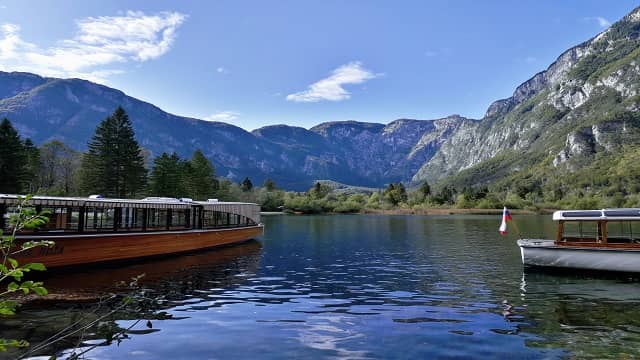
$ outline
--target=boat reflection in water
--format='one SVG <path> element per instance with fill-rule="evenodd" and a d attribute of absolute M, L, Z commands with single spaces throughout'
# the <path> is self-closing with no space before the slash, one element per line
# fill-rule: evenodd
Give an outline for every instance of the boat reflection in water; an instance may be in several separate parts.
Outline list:
<path fill-rule="evenodd" d="M 528 269 L 523 276 L 521 286 L 522 303 L 526 309 L 526 324 L 520 325 L 523 331 L 539 335 L 538 339 L 533 338 L 527 341 L 528 346 L 545 348 L 553 344 L 561 344 L 576 358 L 588 357 L 603 358 L 611 358 L 611 349 L 620 346 L 620 350 L 632 358 L 640 356 L 640 314 L 637 310 L 640 306 L 639 278 L 626 275 L 609 273 L 604 276 L 600 273 L 553 272 Z"/>
<path fill-rule="evenodd" d="M 62 350 L 68 356 L 73 348 L 102 343 L 105 338 L 105 330 L 116 332 L 128 327 L 119 320 L 141 318 L 152 319 L 169 319 L 174 318 L 162 311 L 190 302 L 201 293 L 214 288 L 239 286 L 248 276 L 256 272 L 260 263 L 262 246 L 260 242 L 252 240 L 241 244 L 168 257 L 138 260 L 134 263 L 114 263 L 86 268 L 81 271 L 77 269 L 64 269 L 48 272 L 45 277 L 38 279 L 42 281 L 51 294 L 43 299 L 26 303 L 16 316 L 0 319 L 0 337 L 30 340 L 31 349 L 76 321 L 87 323 L 95 320 L 112 310 L 113 306 L 98 305 L 98 301 L 112 292 L 123 292 L 115 284 L 122 281 L 129 282 L 132 278 L 145 274 L 138 283 L 145 293 L 145 297 L 154 299 L 150 308 L 145 311 L 146 315 L 129 311 L 118 312 L 102 321 L 99 329 L 93 329 L 70 337 L 29 355 L 59 355 Z M 138 326 L 128 334 L 143 334 L 160 330 L 150 327 Z M 0 354 L 0 360 L 4 355 L 14 359 L 22 353 L 16 351 Z M 24 323 L 38 323 L 37 328 L 25 328 Z"/>

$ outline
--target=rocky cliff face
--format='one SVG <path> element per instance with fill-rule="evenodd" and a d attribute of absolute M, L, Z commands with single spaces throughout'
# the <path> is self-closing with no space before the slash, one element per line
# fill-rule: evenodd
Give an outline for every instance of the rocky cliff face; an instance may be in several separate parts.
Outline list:
<path fill-rule="evenodd" d="M 566 51 L 544 71 L 518 86 L 510 98 L 499 100 L 490 105 L 482 121 L 465 123 L 441 145 L 440 149 L 413 177 L 413 182 L 436 181 L 478 165 L 506 151 L 520 155 L 520 162 L 524 163 L 547 153 L 557 154 L 550 163 L 556 166 L 576 157 L 589 157 L 600 151 L 615 151 L 616 145 L 609 140 L 615 137 L 610 134 L 619 134 L 615 138 L 625 143 L 632 143 L 640 138 L 635 138 L 639 105 L 638 88 L 640 82 L 640 7 L 594 38 Z M 620 116 L 626 117 L 626 121 L 619 121 Z"/>

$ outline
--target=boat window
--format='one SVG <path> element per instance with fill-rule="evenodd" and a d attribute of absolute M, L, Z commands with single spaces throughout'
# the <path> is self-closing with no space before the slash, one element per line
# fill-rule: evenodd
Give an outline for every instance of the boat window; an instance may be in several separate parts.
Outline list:
<path fill-rule="evenodd" d="M 144 210 L 139 208 L 134 208 L 127 207 L 118 209 L 118 231 L 131 231 L 142 230 L 144 217 Z"/>
<path fill-rule="evenodd" d="M 595 221 L 565 221 L 564 224 L 562 240 L 565 241 L 595 241 L 601 239 L 598 233 L 598 223 Z"/>
<path fill-rule="evenodd" d="M 88 231 L 113 231 L 114 227 L 115 215 L 115 209 L 109 208 L 87 207 L 85 210 L 85 229 Z"/>
<path fill-rule="evenodd" d="M 5 210 L 3 214 L 3 220 L 4 227 L 3 231 L 6 233 L 10 232 L 12 228 L 11 227 L 10 221 L 11 217 L 17 215 L 18 213 L 18 207 L 16 206 L 6 206 Z"/>
<path fill-rule="evenodd" d="M 147 229 L 150 230 L 166 229 L 168 216 L 167 209 L 148 209 Z"/>
<path fill-rule="evenodd" d="M 640 242 L 640 223 L 636 221 L 609 221 L 607 224 L 607 240 L 614 243 L 618 242 L 623 243 Z"/>
<path fill-rule="evenodd" d="M 171 227 L 174 228 L 184 228 L 187 226 L 188 222 L 188 210 L 182 209 L 174 209 L 172 210 L 171 223 Z"/>
<path fill-rule="evenodd" d="M 79 224 L 79 207 L 45 207 L 40 210 L 48 213 L 49 222 L 37 230 L 41 231 L 77 231 Z"/>

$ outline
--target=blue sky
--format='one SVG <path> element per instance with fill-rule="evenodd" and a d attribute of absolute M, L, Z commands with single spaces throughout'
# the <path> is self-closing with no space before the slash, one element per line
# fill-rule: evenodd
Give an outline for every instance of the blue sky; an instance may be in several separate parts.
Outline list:
<path fill-rule="evenodd" d="M 516 86 L 547 66 L 564 50 L 594 36 L 640 4 L 635 0 L 438 1 L 355 1 L 339 0 L 305 1 L 49 1 L 0 0 L 0 71 L 28 71 L 48 76 L 85 78 L 117 88 L 174 114 L 227 122 L 250 130 L 267 125 L 284 123 L 308 128 L 324 121 L 349 120 L 386 123 L 398 118 L 432 119 L 456 114 L 479 119 L 493 100 L 510 96 Z"/>

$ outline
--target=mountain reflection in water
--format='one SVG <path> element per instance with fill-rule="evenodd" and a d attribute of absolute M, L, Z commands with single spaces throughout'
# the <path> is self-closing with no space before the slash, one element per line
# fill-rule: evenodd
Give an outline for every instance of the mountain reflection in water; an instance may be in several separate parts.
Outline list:
<path fill-rule="evenodd" d="M 499 216 L 460 215 L 450 216 L 422 216 L 348 215 L 340 216 L 265 216 L 266 234 L 257 242 L 202 253 L 123 266 L 113 266 L 85 274 L 61 273 L 44 280 L 53 291 L 95 293 L 115 280 L 124 280 L 144 272 L 143 285 L 150 295 L 163 299 L 153 307 L 152 328 L 138 323 L 125 341 L 91 350 L 90 359 L 222 358 L 243 359 L 322 358 L 471 358 L 524 358 L 531 359 L 568 358 L 639 358 L 640 354 L 640 282 L 624 277 L 602 278 L 585 274 L 539 273 L 523 269 L 515 238 L 498 235 Z M 89 305 L 61 305 L 25 309 L 14 318 L 1 319 L 2 336 L 12 335 L 36 342 L 77 315 L 92 316 Z M 549 216 L 519 216 L 514 219 L 525 236 L 552 237 L 556 229 Z M 119 328 L 128 328 L 144 315 L 128 314 L 117 317 L 111 322 Z M 67 355 L 75 343 L 70 341 L 42 353 Z M 90 335 L 84 345 L 96 343 L 100 333 Z"/>

